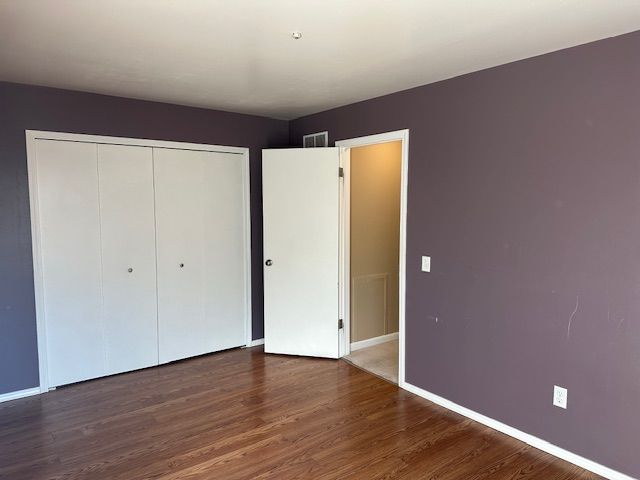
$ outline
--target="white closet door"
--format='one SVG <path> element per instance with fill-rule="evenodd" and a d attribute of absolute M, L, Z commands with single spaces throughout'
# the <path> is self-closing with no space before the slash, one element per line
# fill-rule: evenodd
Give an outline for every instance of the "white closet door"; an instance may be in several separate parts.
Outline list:
<path fill-rule="evenodd" d="M 41 250 L 44 313 L 47 331 L 47 350 L 49 383 L 52 387 L 106 375 L 103 321 L 101 317 L 102 294 L 101 289 L 100 235 L 97 156 L 96 144 L 48 140 L 36 140 L 36 160 L 39 227 L 39 238 Z"/>
<path fill-rule="evenodd" d="M 99 144 L 98 149 L 98 160 L 103 276 L 103 312 L 108 375 L 158 364 L 155 242 L 153 172 L 152 148 L 147 147 Z"/>
<path fill-rule="evenodd" d="M 245 326 L 247 298 L 246 275 L 244 181 L 242 156 L 234 154 L 156 148 L 154 152 L 158 273 L 158 308 L 159 354 L 162 363 L 246 344 Z"/>

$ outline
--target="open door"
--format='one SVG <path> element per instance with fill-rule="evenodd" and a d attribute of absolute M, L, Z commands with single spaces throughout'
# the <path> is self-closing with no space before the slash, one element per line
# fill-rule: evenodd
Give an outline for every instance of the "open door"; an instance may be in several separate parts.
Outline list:
<path fill-rule="evenodd" d="M 338 358 L 339 352 L 339 147 L 263 150 L 264 292 L 265 352 L 271 353 Z"/>

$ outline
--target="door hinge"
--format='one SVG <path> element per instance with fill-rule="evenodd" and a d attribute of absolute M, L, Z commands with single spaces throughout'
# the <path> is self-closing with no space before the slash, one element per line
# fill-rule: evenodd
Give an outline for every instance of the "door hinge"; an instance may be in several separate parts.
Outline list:
<path fill-rule="evenodd" d="M 344 171 L 343 167 L 339 167 L 339 177 L 342 178 L 344 177 Z"/>
<path fill-rule="evenodd" d="M 338 329 L 342 329 L 344 328 L 344 324 L 343 319 L 339 319 L 338 322 Z"/>

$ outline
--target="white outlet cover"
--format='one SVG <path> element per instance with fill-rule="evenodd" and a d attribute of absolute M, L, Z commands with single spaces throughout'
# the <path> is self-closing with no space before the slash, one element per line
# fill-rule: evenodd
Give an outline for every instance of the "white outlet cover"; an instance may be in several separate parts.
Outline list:
<path fill-rule="evenodd" d="M 431 257 L 429 256 L 422 256 L 422 263 L 421 270 L 424 272 L 430 272 L 431 264 Z"/>
<path fill-rule="evenodd" d="M 554 386 L 553 405 L 560 408 L 567 409 L 567 405 L 568 389 L 555 385 Z"/>

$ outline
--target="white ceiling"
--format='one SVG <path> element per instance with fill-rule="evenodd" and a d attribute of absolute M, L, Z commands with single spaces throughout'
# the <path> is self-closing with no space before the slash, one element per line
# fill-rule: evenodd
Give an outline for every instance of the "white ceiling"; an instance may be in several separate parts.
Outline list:
<path fill-rule="evenodd" d="M 587 42 L 640 29 L 640 0 L 0 0 L 0 80 L 50 86 L 269 116 L 288 119 Z M 293 40 L 290 33 L 298 29 L 304 34 L 302 40 Z"/>

